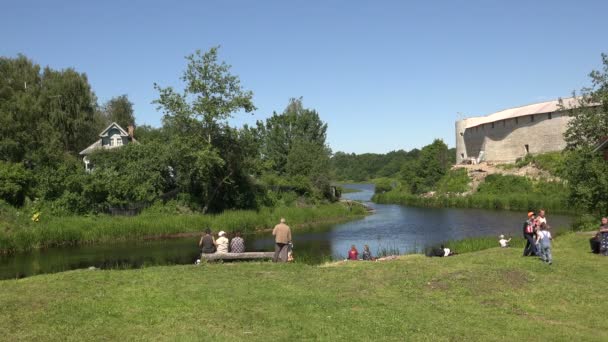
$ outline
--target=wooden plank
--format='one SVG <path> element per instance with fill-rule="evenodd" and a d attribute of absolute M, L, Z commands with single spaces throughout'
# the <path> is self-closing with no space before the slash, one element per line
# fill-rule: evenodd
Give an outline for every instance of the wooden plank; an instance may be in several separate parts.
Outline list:
<path fill-rule="evenodd" d="M 206 253 L 201 254 L 201 260 L 205 259 L 206 260 L 241 260 L 264 259 L 270 259 L 274 257 L 274 252 L 246 252 L 244 253 L 222 253 L 204 254 Z"/>

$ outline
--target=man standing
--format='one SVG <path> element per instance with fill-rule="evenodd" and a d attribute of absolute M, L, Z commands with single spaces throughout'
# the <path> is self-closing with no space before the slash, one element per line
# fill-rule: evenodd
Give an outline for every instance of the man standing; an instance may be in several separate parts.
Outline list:
<path fill-rule="evenodd" d="M 527 240 L 526 245 L 524 249 L 523 256 L 530 256 L 530 255 L 534 256 L 538 255 L 535 242 L 534 240 L 535 216 L 534 212 L 528 212 L 528 219 L 524 222 L 523 227 L 523 237 Z"/>
<path fill-rule="evenodd" d="M 275 253 L 273 258 L 273 262 L 287 262 L 287 246 L 292 240 L 290 228 L 286 223 L 285 225 L 285 219 L 281 217 L 280 223 L 275 226 L 272 233 L 275 238 Z"/>

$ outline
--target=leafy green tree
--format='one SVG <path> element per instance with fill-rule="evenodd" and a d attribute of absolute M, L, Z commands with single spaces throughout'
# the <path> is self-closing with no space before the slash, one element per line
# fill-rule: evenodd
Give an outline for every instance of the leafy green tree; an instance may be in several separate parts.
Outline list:
<path fill-rule="evenodd" d="M 568 110 L 572 118 L 569 123 L 565 136 L 568 148 L 572 149 L 590 147 L 596 144 L 605 137 L 608 131 L 608 54 L 601 54 L 603 65 L 601 70 L 594 70 L 588 75 L 591 79 L 591 87 L 583 88 L 575 106 L 568 108 L 562 104 L 562 108 Z M 572 96 L 576 96 L 575 92 Z"/>
<path fill-rule="evenodd" d="M 42 136 L 48 136 L 47 144 L 56 141 L 60 143 L 63 151 L 77 153 L 90 144 L 92 140 L 99 132 L 95 132 L 95 127 L 91 124 L 94 120 L 95 97 L 92 91 L 85 74 L 81 74 L 72 69 L 66 69 L 59 72 L 46 67 L 43 72 L 41 81 L 43 85 L 39 99 L 44 121 Z"/>
<path fill-rule="evenodd" d="M 603 159 L 601 154 L 594 153 L 589 149 L 578 149 L 567 154 L 567 160 L 564 172 L 564 177 L 567 181 L 570 192 L 569 200 L 572 205 L 586 210 L 604 215 L 608 215 L 608 163 Z"/>
<path fill-rule="evenodd" d="M 212 144 L 213 135 L 220 131 L 220 125 L 238 111 L 251 112 L 256 109 L 252 101 L 253 93 L 242 89 L 239 77 L 230 73 L 230 66 L 224 62 L 218 62 L 217 57 L 219 47 L 214 47 L 204 53 L 198 50 L 193 54 L 186 57 L 188 65 L 181 79 L 186 84 L 183 93 L 179 94 L 171 87 L 162 88 L 155 83 L 155 88 L 159 93 L 159 99 L 154 101 L 165 114 L 164 119 L 166 125 L 172 126 L 183 134 L 202 134 L 208 144 Z"/>
<path fill-rule="evenodd" d="M 304 108 L 301 98 L 292 98 L 282 114 L 275 113 L 264 122 L 258 121 L 253 135 L 258 143 L 261 172 L 272 173 L 289 180 L 293 188 L 302 194 L 313 194 L 318 197 L 330 198 L 330 169 L 329 160 L 331 152 L 326 143 L 327 124 L 322 121 L 315 110 Z"/>
<path fill-rule="evenodd" d="M 31 174 L 24 168 L 22 164 L 6 162 L 0 161 L 0 199 L 1 199 L 13 205 L 18 206 L 23 204 L 30 186 L 31 178 Z"/>
<path fill-rule="evenodd" d="M 135 120 L 133 108 L 133 104 L 128 98 L 126 94 L 124 95 L 118 96 L 111 99 L 104 104 L 102 111 L 105 117 L 108 124 L 115 122 L 126 130 L 129 125 L 135 124 Z"/>
<path fill-rule="evenodd" d="M 327 124 L 322 121 L 316 111 L 304 108 L 302 102 L 302 98 L 297 99 L 292 98 L 282 114 L 275 113 L 264 122 L 258 121 L 257 128 L 261 136 L 261 149 L 262 159 L 269 171 L 273 171 L 280 175 L 286 174 L 287 170 L 288 156 L 296 144 L 306 142 L 308 146 L 318 149 L 326 149 L 326 138 Z"/>
<path fill-rule="evenodd" d="M 238 111 L 251 112 L 256 109 L 252 101 L 253 93 L 242 89 L 239 78 L 231 74 L 229 65 L 217 59 L 218 47 L 214 47 L 204 54 L 200 50 L 186 57 L 188 65 L 181 79 L 186 84 L 183 93 L 178 93 L 171 87 L 164 88 L 154 84 L 160 95 L 155 102 L 164 113 L 164 127 L 173 138 L 171 144 L 175 153 L 175 171 L 178 182 L 182 190 L 188 192 L 202 204 L 202 211 L 205 212 L 211 208 L 221 208 L 220 198 L 228 196 L 228 187 L 236 182 L 247 180 L 247 169 L 237 167 L 246 163 L 238 159 L 247 159 L 245 155 L 236 151 L 232 145 L 238 136 L 225 121 Z M 239 196 L 238 192 L 232 195 Z"/>

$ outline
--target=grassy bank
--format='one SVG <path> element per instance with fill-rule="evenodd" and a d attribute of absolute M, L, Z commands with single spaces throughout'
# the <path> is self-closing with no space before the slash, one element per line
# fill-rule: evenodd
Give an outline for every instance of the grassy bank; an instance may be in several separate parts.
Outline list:
<path fill-rule="evenodd" d="M 40 222 L 31 222 L 28 215 L 15 212 L 5 215 L 0 224 L 0 251 L 8 252 L 29 250 L 35 248 L 91 243 L 99 243 L 123 240 L 140 239 L 150 237 L 202 231 L 208 226 L 216 232 L 220 230 L 230 231 L 239 230 L 246 232 L 273 227 L 284 216 L 292 226 L 342 220 L 363 216 L 366 212 L 361 206 L 353 206 L 352 210 L 340 203 L 308 207 L 290 207 L 264 208 L 258 211 L 248 210 L 240 210 L 226 211 L 219 215 L 145 213 L 132 217 L 125 217 L 101 215 L 97 216 L 46 217 L 42 214 Z"/>
<path fill-rule="evenodd" d="M 297 264 L 246 263 L 222 265 L 156 267 L 123 271 L 75 271 L 0 282 L 0 329 L 5 340 L 81 340 L 84 335 L 90 340 L 364 340 L 486 341 L 537 339 L 551 341 L 602 341 L 608 339 L 602 314 L 607 295 L 601 290 L 608 279 L 604 269 L 608 259 L 588 253 L 587 235 L 567 234 L 554 241 L 554 263 L 551 267 L 533 258 L 522 258 L 519 249 L 493 249 L 446 258 L 430 258 L 414 255 L 387 262 L 351 262 L 322 267 Z"/>
<path fill-rule="evenodd" d="M 569 206 L 566 199 L 561 197 L 541 196 L 518 194 L 512 194 L 506 193 L 502 195 L 492 194 L 476 194 L 464 196 L 454 195 L 437 195 L 430 197 L 425 197 L 397 191 L 391 191 L 374 195 L 372 200 L 377 203 L 388 204 L 397 204 L 424 207 L 443 207 L 489 209 L 509 210 L 520 211 L 536 210 L 539 208 L 543 208 L 555 213 L 571 214 L 578 213 L 576 209 Z"/>

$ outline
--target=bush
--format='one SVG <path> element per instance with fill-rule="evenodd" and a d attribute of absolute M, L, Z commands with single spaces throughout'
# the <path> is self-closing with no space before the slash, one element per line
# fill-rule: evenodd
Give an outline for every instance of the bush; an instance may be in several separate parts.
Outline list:
<path fill-rule="evenodd" d="M 0 161 L 0 199 L 1 199 L 13 205 L 20 206 L 24 203 L 31 181 L 31 174 L 24 168 L 22 164 L 12 163 Z"/>
<path fill-rule="evenodd" d="M 465 192 L 469 190 L 469 185 L 470 179 L 466 169 L 461 168 L 448 171 L 439 181 L 436 186 L 437 192 L 445 194 L 446 193 L 461 193 Z"/>

